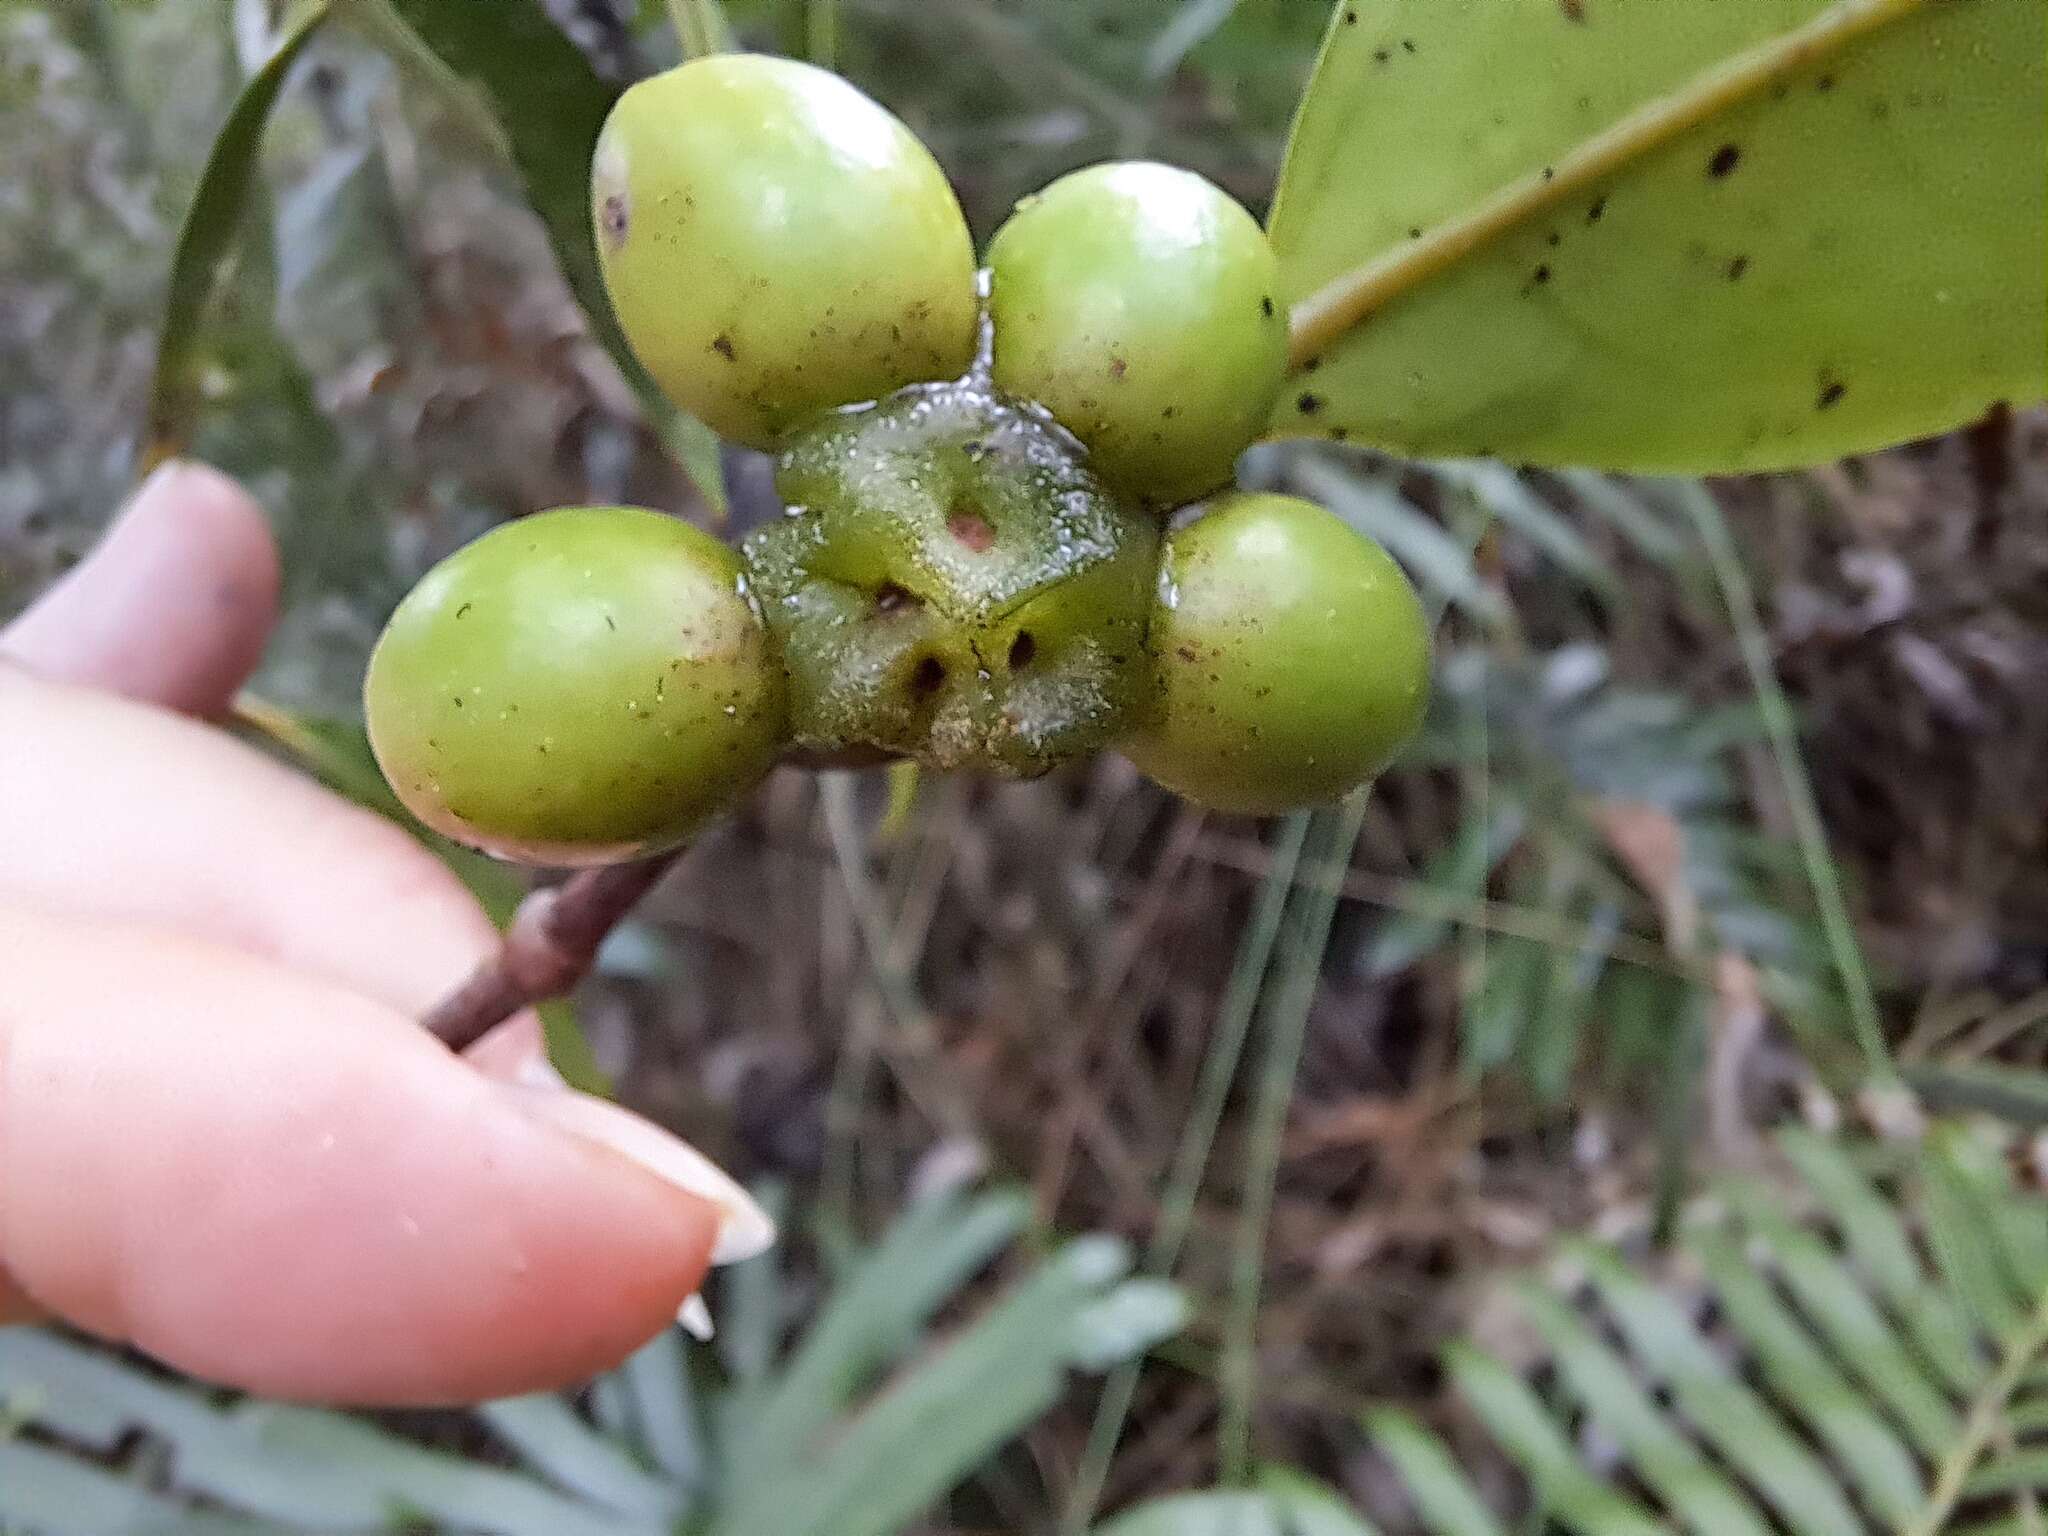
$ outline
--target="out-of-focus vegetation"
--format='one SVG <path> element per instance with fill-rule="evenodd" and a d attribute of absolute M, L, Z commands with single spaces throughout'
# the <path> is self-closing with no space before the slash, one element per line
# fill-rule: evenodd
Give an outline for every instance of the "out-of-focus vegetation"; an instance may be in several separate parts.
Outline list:
<path fill-rule="evenodd" d="M 1986 1110 L 2038 1126 L 2048 1045 L 2048 704 L 2048 420 L 1998 413 L 1973 432 L 1805 474 L 1695 484 L 1520 473 L 1490 461 L 1406 465 L 1338 446 L 1266 445 L 1245 477 L 1313 496 L 1389 545 L 1443 615 L 1431 725 L 1363 807 L 1262 825 L 1200 814 L 1109 760 L 1029 786 L 931 780 L 907 801 L 878 778 L 777 775 L 610 944 L 581 1008 L 600 1060 L 628 1100 L 793 1195 L 800 1237 L 765 1305 L 742 1269 L 712 1298 L 726 1329 L 718 1403 L 744 1405 L 788 1333 L 812 1349 L 862 1293 L 861 1235 L 984 1170 L 1030 1191 L 1027 1250 L 1066 1232 L 1117 1232 L 1188 1297 L 1188 1323 L 1140 1368 L 1060 1391 L 1057 1361 L 1105 1369 L 1165 1332 L 1165 1293 L 1145 1289 L 1120 1351 L 1011 1339 L 997 1359 L 1045 1387 L 984 1422 L 906 1530 L 1047 1532 L 1264 1462 L 1313 1472 L 1382 1530 L 1492 1530 L 1470 1499 L 1581 1529 L 1649 1529 L 1588 1498 L 1557 1446 L 1663 1509 L 1702 1458 L 1771 1495 L 1718 1437 L 1743 1428 L 1692 1392 L 1709 1359 L 1753 1362 L 1792 1410 L 1801 1353 L 1753 1293 L 1737 1319 L 1729 1244 L 1760 1244 L 1842 1365 L 1857 1367 L 1856 1298 L 1819 1293 L 1839 1260 L 1902 1326 L 1925 1295 L 1971 1348 L 2037 1349 L 2031 1247 L 1994 1283 L 1954 1268 L 1965 1242 L 1904 1183 L 1855 1206 L 1795 1157 L 1849 1256 L 1810 1254 L 1792 1226 L 1810 1210 L 1768 1129 L 1790 1118 L 1914 1139 L 1921 1108 L 1872 1066 L 1895 1057 L 1929 1108 Z M 199 452 L 248 478 L 278 520 L 292 592 L 259 687 L 294 712 L 349 717 L 376 628 L 427 563 L 495 521 L 563 501 L 639 501 L 711 519 L 587 326 L 486 127 L 429 75 L 337 30 L 301 61 L 266 143 L 263 186 L 224 305 L 204 330 Z M 133 478 L 171 243 L 213 133 L 275 22 L 260 0 L 11 0 L 0 23 L 0 617 L 83 552 Z M 744 41 L 833 57 L 935 146 L 984 238 L 1018 196 L 1089 160 L 1147 154 L 1195 167 L 1261 208 L 1326 12 L 1309 0 L 750 0 L 725 7 Z M 345 1430 L 321 1419 L 305 1466 L 413 1468 L 405 1442 L 526 1471 L 489 1487 L 554 1490 L 600 1530 L 673 1522 L 701 1463 L 678 1470 L 672 1341 L 658 1389 L 631 1368 L 567 1412 L 551 1404 Z M 212 1510 L 175 1525 L 180 1492 L 303 1529 L 370 1529 L 371 1516 L 253 1500 L 191 1475 L 197 1399 L 53 1344 L 50 1359 L 119 1407 L 68 1422 L 0 1389 L 3 1490 L 61 1473 L 143 1490 L 100 1526 L 61 1496 L 14 1517 L 28 1530 L 251 1529 Z M 1709 1315 L 1593 1350 L 1552 1302 L 1505 1322 L 1488 1276 L 1553 1254 L 1566 1232 L 1608 1240 L 1686 1305 L 1706 1262 L 1732 1330 Z M 1860 1512 L 1909 1530 L 1904 1464 L 1932 1491 L 1946 1466 L 1938 1441 L 1997 1380 L 1899 1345 L 1933 1397 L 1907 1410 L 1856 1378 L 1905 1460 L 1844 1419 L 1863 1459 L 1824 1439 Z M 949 1302 L 999 1240 L 875 1336 L 771 1460 L 815 1446 L 870 1377 L 959 1326 Z M 549 0 L 600 69 L 623 79 L 676 56 L 662 6 Z M 1299 1489 L 1126 1530 L 1154 1533 L 1359 1529 Z M 299 1421 L 255 1408 L 202 1419 L 246 1458 Z M 1739 1229 L 1685 1204 L 1710 1167 L 1747 1170 Z M 960 1307 L 997 1318 L 1048 1271 L 1013 1257 Z M 381 1506 L 464 1529 L 507 1529 L 405 1484 Z M 707 1498 L 702 1529 L 854 1534 L 781 1514 L 754 1526 Z M 730 457 L 736 525 L 762 513 L 760 463 Z M 1412 1421 L 1450 1433 L 1467 1481 L 1453 1484 Z M 2040 1421 L 2000 1403 L 1989 1422 L 2024 1452 Z M 1439 1364 L 1440 1345 L 1469 1334 L 1496 1365 Z M 717 1457 L 745 1444 L 721 1406 L 703 1433 Z M 1622 1387 L 1671 1396 L 1664 1418 L 1629 1415 Z M 1777 1506 L 1789 1530 L 1843 1527 Z M 1941 1273 L 1898 1266 L 1924 1240 Z"/>

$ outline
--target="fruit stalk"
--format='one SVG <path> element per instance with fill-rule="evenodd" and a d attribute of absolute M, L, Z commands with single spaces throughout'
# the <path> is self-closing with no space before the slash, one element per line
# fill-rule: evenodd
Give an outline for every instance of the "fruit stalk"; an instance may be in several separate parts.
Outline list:
<path fill-rule="evenodd" d="M 519 905 L 498 952 L 422 1018 L 423 1026 L 452 1049 L 462 1051 L 520 1009 L 567 994 L 586 976 L 605 937 L 637 902 L 665 876 L 685 850 L 678 847 L 648 858 L 580 871 L 559 886 L 532 892 Z"/>

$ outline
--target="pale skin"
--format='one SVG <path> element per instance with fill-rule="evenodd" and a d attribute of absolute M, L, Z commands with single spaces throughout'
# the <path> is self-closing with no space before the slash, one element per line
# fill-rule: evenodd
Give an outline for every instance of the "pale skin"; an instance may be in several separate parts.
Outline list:
<path fill-rule="evenodd" d="M 257 661 L 277 612 L 278 561 L 263 513 L 235 484 L 202 466 L 171 465 L 142 488 L 102 547 L 0 637 L 0 1324 L 50 1317 L 137 1347 L 204 1379 L 291 1399 L 429 1405 L 569 1385 L 611 1366 L 674 1319 L 713 1259 L 760 1247 L 769 1233 L 757 1210 L 694 1153 L 649 1123 L 565 1089 L 546 1065 L 534 1017 L 516 1017 L 460 1058 L 417 1029 L 415 1018 L 492 949 L 494 930 L 462 887 L 409 836 L 213 726 Z"/>

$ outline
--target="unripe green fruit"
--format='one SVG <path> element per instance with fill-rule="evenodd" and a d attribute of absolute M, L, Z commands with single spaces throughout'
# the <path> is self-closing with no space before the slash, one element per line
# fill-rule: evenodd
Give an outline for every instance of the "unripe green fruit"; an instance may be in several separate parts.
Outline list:
<path fill-rule="evenodd" d="M 792 734 L 798 745 L 823 754 L 870 747 L 942 768 L 977 767 L 1015 776 L 1034 775 L 1118 736 L 1146 675 L 1143 639 L 1157 568 L 1157 520 L 1117 501 L 1089 473 L 1078 445 L 1039 414 L 1003 401 L 975 381 L 914 387 L 868 410 L 839 413 L 791 440 L 779 462 L 777 484 L 790 513 L 746 541 L 748 572 L 785 659 L 790 685 Z"/>
<path fill-rule="evenodd" d="M 1374 776 L 1419 726 L 1427 700 L 1430 642 L 1421 604 L 1405 575 L 1385 551 L 1312 502 L 1274 494 L 1235 495 L 1169 537 L 1150 634 L 1155 687 L 1142 727 L 1121 749 L 1145 773 L 1191 800 L 1224 811 L 1264 814 L 1334 800 Z"/>
<path fill-rule="evenodd" d="M 909 382 L 956 377 L 971 360 L 978 320 L 972 242 L 957 200 L 936 161 L 904 124 L 845 80 L 803 63 L 758 55 L 722 54 L 701 58 L 630 87 L 615 104 L 595 150 L 592 190 L 598 254 L 613 305 L 636 354 L 671 397 L 727 438 L 766 450 L 788 426 L 829 407 L 878 398 Z"/>
<path fill-rule="evenodd" d="M 1241 451 L 1259 435 L 1283 381 L 1288 324 L 1277 294 L 1277 260 L 1261 228 L 1239 204 L 1197 174 L 1158 164 L 1133 162 L 1102 165 L 1068 175 L 1021 203 L 989 247 L 995 379 L 1002 391 L 1039 402 L 1087 445 L 1095 470 L 1119 492 L 1162 506 L 1177 506 L 1225 484 Z"/>
<path fill-rule="evenodd" d="M 784 682 L 732 550 L 699 529 L 650 510 L 605 507 L 557 509 L 500 526 L 436 565 L 398 607 L 374 651 L 364 688 L 371 745 L 394 792 L 420 821 L 458 841 L 525 862 L 572 866 L 611 862 L 672 846 L 754 784 L 777 758 L 784 736 Z"/>

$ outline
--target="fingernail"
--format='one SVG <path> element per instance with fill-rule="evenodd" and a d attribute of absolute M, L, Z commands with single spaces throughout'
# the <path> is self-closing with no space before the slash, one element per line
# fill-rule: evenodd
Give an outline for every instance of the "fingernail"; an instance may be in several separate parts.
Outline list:
<path fill-rule="evenodd" d="M 709 1309 L 701 1293 L 691 1296 L 683 1305 L 678 1314 L 678 1324 L 698 1342 L 710 1342 L 716 1333 Z"/>
<path fill-rule="evenodd" d="M 699 1151 L 642 1118 L 605 1101 L 583 1094 L 533 1086 L 514 1085 L 504 1088 L 524 1110 L 555 1127 L 606 1147 L 673 1185 L 717 1207 L 721 1217 L 712 1255 L 713 1265 L 726 1265 L 754 1257 L 771 1247 L 777 1235 L 773 1221 L 745 1189 Z"/>

